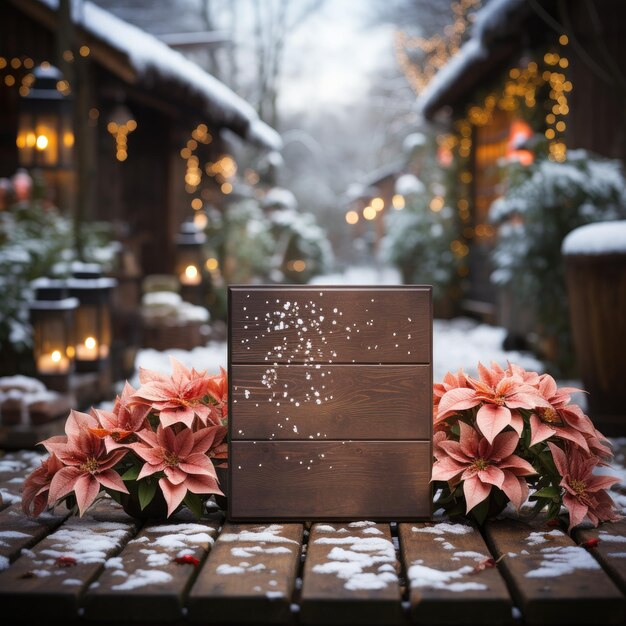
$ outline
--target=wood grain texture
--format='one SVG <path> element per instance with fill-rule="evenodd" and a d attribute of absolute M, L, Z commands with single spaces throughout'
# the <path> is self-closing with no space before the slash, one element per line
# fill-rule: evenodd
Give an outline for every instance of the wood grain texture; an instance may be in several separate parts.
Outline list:
<path fill-rule="evenodd" d="M 621 520 L 617 522 L 603 525 L 599 528 L 580 529 L 575 532 L 576 541 L 580 544 L 598 541 L 596 546 L 588 548 L 591 555 L 596 558 L 602 567 L 609 575 L 622 592 L 626 594 L 626 520 Z"/>
<path fill-rule="evenodd" d="M 431 367 L 422 365 L 381 366 L 365 365 L 325 365 L 319 368 L 312 366 L 262 366 L 234 365 L 231 370 L 232 384 L 232 419 L 231 439 L 275 439 L 279 440 L 336 439 L 383 440 L 430 439 L 432 419 L 432 392 Z"/>
<path fill-rule="evenodd" d="M 130 621 L 146 622 L 175 621 L 182 618 L 185 596 L 195 577 L 197 569 L 193 564 L 176 562 L 177 557 L 187 555 L 198 560 L 201 566 L 217 534 L 219 522 L 209 520 L 195 521 L 191 515 L 180 514 L 164 523 L 150 523 L 143 528 L 136 538 L 132 539 L 117 558 L 110 559 L 98 581 L 98 586 L 89 590 L 84 599 L 85 618 L 99 621 L 115 621 L 120 614 Z M 147 578 L 147 571 L 153 578 Z"/>
<path fill-rule="evenodd" d="M 13 616 L 19 615 L 25 621 L 38 620 L 51 621 L 51 616 L 60 621 L 70 621 L 77 618 L 80 598 L 89 585 L 99 574 L 107 558 L 115 555 L 136 532 L 135 522 L 123 523 L 97 520 L 87 513 L 83 518 L 71 518 L 60 528 L 48 536 L 14 562 L 10 568 L 0 572 L 0 604 L 4 613 Z"/>
<path fill-rule="evenodd" d="M 194 622 L 209 623 L 245 623 L 268 624 L 289 622 L 292 616 L 290 609 L 300 557 L 303 529 L 301 524 L 244 525 L 228 524 L 223 529 L 196 581 L 190 592 L 188 600 L 189 619 Z"/>
<path fill-rule="evenodd" d="M 0 556 L 7 558 L 12 563 L 20 554 L 22 549 L 29 548 L 42 539 L 60 525 L 69 515 L 69 511 L 64 512 L 60 510 L 54 514 L 45 513 L 37 518 L 28 517 L 23 513 L 19 504 L 15 504 L 0 513 Z"/>
<path fill-rule="evenodd" d="M 268 287 L 229 287 L 229 333 L 231 362 L 254 364 L 297 363 L 430 363 L 432 359 L 432 312 L 430 287 Z"/>
<path fill-rule="evenodd" d="M 401 594 L 398 580 L 399 566 L 388 525 L 359 521 L 343 525 L 315 524 L 310 534 L 304 571 L 301 601 L 300 624 L 402 624 Z"/>
<path fill-rule="evenodd" d="M 550 528 L 540 522 L 529 524 L 512 520 L 499 520 L 486 525 L 486 537 L 495 555 L 506 555 L 500 565 L 501 571 L 507 580 L 517 606 L 521 609 L 526 624 L 620 624 L 624 622 L 625 608 L 623 595 L 596 561 L 584 548 L 576 546 L 573 540 L 562 531 Z"/>
<path fill-rule="evenodd" d="M 468 524 L 451 524 L 446 522 L 431 524 L 399 524 L 399 533 L 402 558 L 410 591 L 410 613 L 412 622 L 435 624 L 459 624 L 459 616 L 463 616 L 462 621 L 468 624 L 507 624 L 511 619 L 511 600 L 504 581 L 495 567 L 480 569 L 476 567 L 491 555 L 479 531 Z"/>
<path fill-rule="evenodd" d="M 298 441 L 266 442 L 233 441 L 231 447 L 229 489 L 238 496 L 230 499 L 229 517 L 235 521 L 239 518 L 315 520 L 356 520 L 364 510 L 371 519 L 424 519 L 430 515 L 432 502 L 430 483 L 431 461 L 430 443 L 425 441 L 348 441 L 340 442 Z"/>

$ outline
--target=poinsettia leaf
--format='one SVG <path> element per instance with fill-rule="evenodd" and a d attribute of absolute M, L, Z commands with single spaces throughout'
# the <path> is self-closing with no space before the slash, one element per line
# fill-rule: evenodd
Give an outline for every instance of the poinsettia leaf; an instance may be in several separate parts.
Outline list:
<path fill-rule="evenodd" d="M 190 510 L 196 519 L 200 519 L 202 515 L 203 502 L 199 495 L 193 493 L 188 491 L 183 501 L 183 502 Z"/>
<path fill-rule="evenodd" d="M 136 480 L 139 474 L 141 468 L 136 465 L 132 465 L 121 477 L 123 481 L 131 481 Z"/>
<path fill-rule="evenodd" d="M 559 488 L 554 486 L 550 486 L 548 487 L 544 487 L 535 492 L 533 496 L 537 498 L 547 498 L 551 499 L 560 498 L 561 493 Z"/>
<path fill-rule="evenodd" d="M 138 494 L 141 510 L 145 509 L 146 505 L 147 507 L 153 499 L 155 495 L 158 483 L 150 478 L 146 478 L 138 482 Z"/>

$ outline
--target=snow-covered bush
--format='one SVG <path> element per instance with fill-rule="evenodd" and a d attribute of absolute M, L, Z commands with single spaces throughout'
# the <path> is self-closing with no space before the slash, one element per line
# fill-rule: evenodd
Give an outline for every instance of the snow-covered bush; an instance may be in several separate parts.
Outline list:
<path fill-rule="evenodd" d="M 44 209 L 37 201 L 16 205 L 0 214 L 0 293 L 0 349 L 20 352 L 31 345 L 32 336 L 27 305 L 31 292 L 28 284 L 35 278 L 51 274 L 54 266 L 59 265 L 59 261 L 65 261 L 67 266 L 75 259 L 73 222 L 53 208 Z M 101 224 L 95 225 L 84 225 L 82 231 L 82 241 L 87 261 L 103 260 L 103 254 L 109 247 L 106 230 Z"/>
<path fill-rule="evenodd" d="M 420 188 L 414 184 L 411 194 L 405 189 L 405 208 L 399 211 L 393 210 L 386 215 L 386 234 L 382 241 L 382 254 L 384 261 L 395 265 L 401 271 L 404 283 L 432 284 L 435 297 L 443 296 L 456 276 L 457 263 L 450 247 L 453 238 L 453 211 L 445 205 L 439 212 L 432 211 L 428 205 L 429 197 L 423 184 Z"/>
<path fill-rule="evenodd" d="M 543 159 L 525 168 L 518 165 L 512 166 L 509 188 L 505 195 L 494 202 L 490 210 L 490 220 L 500 225 L 492 259 L 494 267 L 491 280 L 499 285 L 512 287 L 521 300 L 531 309 L 537 322 L 539 335 L 555 344 L 557 362 L 552 364 L 563 371 L 571 361 L 572 354 L 567 305 L 567 299 L 561 250 L 562 241 L 571 230 L 586 223 L 620 218 L 626 215 L 626 183 L 618 162 L 595 158 L 583 150 L 569 151 L 567 162 L 558 163 Z"/>
<path fill-rule="evenodd" d="M 271 228 L 275 241 L 273 265 L 280 273 L 275 272 L 275 277 L 280 280 L 285 279 L 289 282 L 306 283 L 315 276 L 330 270 L 333 258 L 332 249 L 325 232 L 317 223 L 314 214 L 306 212 L 301 213 L 291 207 L 271 212 L 270 216 Z"/>

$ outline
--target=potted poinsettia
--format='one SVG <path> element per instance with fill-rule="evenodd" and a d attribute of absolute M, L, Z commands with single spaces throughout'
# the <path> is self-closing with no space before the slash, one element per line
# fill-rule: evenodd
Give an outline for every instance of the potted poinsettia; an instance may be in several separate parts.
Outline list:
<path fill-rule="evenodd" d="M 226 373 L 222 368 L 217 376 L 190 370 L 172 357 L 172 376 L 142 369 L 139 376 L 141 385 L 137 390 L 127 383 L 115 402 L 112 411 L 94 409 L 88 414 L 72 410 L 65 424 L 65 435 L 51 437 L 41 443 L 51 455 L 27 479 L 24 486 L 22 505 L 25 512 L 37 516 L 46 508 L 64 501 L 71 505 L 76 504 L 81 516 L 102 492 L 107 492 L 135 517 L 168 517 L 181 506 L 186 506 L 199 516 L 204 502 L 213 494 L 223 496 L 216 471 L 227 463 L 227 424 L 228 389 Z"/>
<path fill-rule="evenodd" d="M 569 530 L 586 520 L 597 526 L 600 522 L 620 519 L 607 490 L 620 479 L 596 473 L 596 468 L 607 465 L 613 455 L 607 441 L 578 406 L 571 402 L 571 394 L 578 389 L 557 386 L 553 378 L 547 374 L 539 375 L 512 364 L 505 369 L 494 363 L 489 369 L 478 363 L 478 379 L 460 372 L 456 374 L 448 373 L 440 383 L 434 385 L 434 429 L 433 446 L 435 459 L 431 478 L 440 490 L 436 503 L 450 515 L 468 515 L 479 523 L 502 510 L 510 502 L 518 511 L 528 499 L 532 505 L 531 516 L 547 509 L 548 519 L 558 518 L 563 506 L 569 515 Z"/>

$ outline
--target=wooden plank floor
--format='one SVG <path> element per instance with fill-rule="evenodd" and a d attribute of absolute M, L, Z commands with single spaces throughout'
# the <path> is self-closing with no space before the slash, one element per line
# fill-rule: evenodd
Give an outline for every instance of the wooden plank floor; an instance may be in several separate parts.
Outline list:
<path fill-rule="evenodd" d="M 623 624 L 625 619 L 626 565 L 626 521 L 577 532 L 572 539 L 561 530 L 538 522 L 528 524 L 511 519 L 492 522 L 482 531 L 466 523 L 439 521 L 428 523 L 358 521 L 337 523 L 226 523 L 220 510 L 214 509 L 198 522 L 185 513 L 170 521 L 138 524 L 109 499 L 101 500 L 81 520 L 60 510 L 35 521 L 23 517 L 18 501 L 20 480 L 38 461 L 32 454 L 12 453 L 0 458 L 0 485 L 11 492 L 10 502 L 0 513 L 0 614 L 4 623 L 32 623 L 35 619 L 75 624 L 282 624 L 315 626 L 325 624 L 590 624 Z"/>

